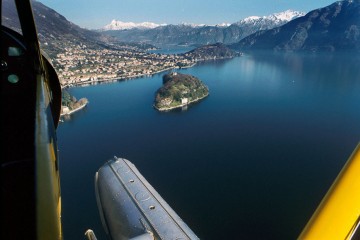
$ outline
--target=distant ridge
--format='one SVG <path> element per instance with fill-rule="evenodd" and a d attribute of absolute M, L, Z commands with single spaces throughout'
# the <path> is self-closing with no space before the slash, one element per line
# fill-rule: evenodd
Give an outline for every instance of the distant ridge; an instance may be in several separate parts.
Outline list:
<path fill-rule="evenodd" d="M 159 24 L 151 22 L 145 22 L 139 23 L 129 22 L 125 22 L 114 19 L 110 22 L 110 23 L 99 29 L 97 30 L 99 31 L 120 30 L 142 29 L 140 30 L 153 29 L 159 27 L 170 25 L 172 24 L 170 24 L 162 23 L 164 24 Z M 200 27 L 210 26 L 221 27 L 227 27 L 231 25 L 230 23 L 222 23 L 214 25 L 198 24 L 193 23 L 189 23 L 183 22 L 185 23 L 177 24 L 180 25 L 187 26 L 195 28 Z"/>
<path fill-rule="evenodd" d="M 250 50 L 263 50 L 286 51 L 309 51 L 313 52 L 322 51 L 360 51 L 360 0 L 346 0 L 336 2 L 326 7 L 317 9 L 310 12 L 304 16 L 291 21 L 284 25 L 270 30 L 261 31 L 251 35 L 237 43 L 230 46 L 234 49 L 243 51 Z"/>
<path fill-rule="evenodd" d="M 112 48 L 149 48 L 153 46 L 142 45 L 133 43 L 131 44 L 120 42 L 110 36 L 94 31 L 82 28 L 69 21 L 62 15 L 38 1 L 31 1 L 34 14 L 39 40 L 43 48 L 50 57 L 54 58 L 58 52 L 63 52 L 66 47 L 74 45 L 81 45 L 89 47 L 93 49 Z M 16 31 L 20 31 L 20 27 L 14 2 L 13 0 L 3 0 L 2 3 L 3 12 L 2 19 L 2 24 Z"/>
<path fill-rule="evenodd" d="M 47 53 L 51 55 L 63 49 L 65 45 L 78 44 L 84 44 L 96 48 L 100 48 L 99 44 L 104 44 L 110 41 L 111 37 L 92 31 L 80 27 L 69 21 L 62 15 L 38 1 L 31 1 L 32 6 L 37 29 L 40 42 Z M 17 31 L 20 31 L 20 25 L 18 21 L 15 5 L 13 0 L 3 0 L 3 7 L 2 24 L 11 28 Z"/>
<path fill-rule="evenodd" d="M 306 15 L 303 13 L 298 11 L 288 10 L 283 12 L 261 17 L 250 17 L 232 24 L 224 23 L 211 26 L 210 25 L 182 23 L 177 25 L 172 24 L 160 26 L 153 28 L 135 28 L 123 30 L 110 30 L 102 32 L 117 38 L 122 41 L 141 42 L 157 45 L 171 44 L 188 45 L 196 45 L 214 44 L 218 42 L 228 44 L 237 42 L 249 35 L 261 30 L 271 29 L 282 25 L 293 19 Z"/>
<path fill-rule="evenodd" d="M 235 24 L 239 26 L 245 25 L 248 24 L 261 24 L 265 26 L 270 25 L 277 25 L 279 26 L 284 24 L 292 20 L 305 15 L 305 13 L 298 11 L 291 10 L 287 10 L 279 13 L 275 13 L 268 16 L 258 17 L 260 16 L 251 16 L 244 19 L 238 22 L 234 23 Z"/>
<path fill-rule="evenodd" d="M 107 25 L 100 29 L 101 31 L 114 30 L 127 30 L 136 28 L 137 29 L 152 29 L 160 26 L 164 26 L 167 24 L 158 24 L 150 22 L 135 23 L 133 22 L 124 22 L 113 19 L 110 24 Z"/>

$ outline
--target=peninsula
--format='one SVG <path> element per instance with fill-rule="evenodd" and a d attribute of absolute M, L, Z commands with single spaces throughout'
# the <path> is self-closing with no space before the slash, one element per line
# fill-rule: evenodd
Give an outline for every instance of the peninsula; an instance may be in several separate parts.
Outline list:
<path fill-rule="evenodd" d="M 61 112 L 60 116 L 68 116 L 86 107 L 89 101 L 85 98 L 81 98 L 80 100 L 77 100 L 74 96 L 70 95 L 70 93 L 64 89 L 62 91 L 62 103 Z"/>
<path fill-rule="evenodd" d="M 155 101 L 154 106 L 157 110 L 162 111 L 167 111 L 189 105 L 191 103 L 196 102 L 208 96 L 209 92 L 208 88 L 202 81 L 195 77 L 190 75 L 173 72 L 174 73 L 167 74 L 163 76 L 163 85 L 156 93 Z"/>

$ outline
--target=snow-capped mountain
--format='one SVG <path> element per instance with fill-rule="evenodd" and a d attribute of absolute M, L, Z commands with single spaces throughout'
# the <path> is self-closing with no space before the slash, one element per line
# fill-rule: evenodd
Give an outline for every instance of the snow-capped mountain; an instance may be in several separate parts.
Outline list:
<path fill-rule="evenodd" d="M 243 25 L 254 24 L 262 24 L 267 25 L 270 23 L 273 25 L 280 25 L 290 21 L 294 19 L 305 15 L 305 13 L 303 12 L 296 11 L 290 10 L 286 10 L 286 11 L 269 15 L 270 16 L 265 16 L 261 17 L 257 16 L 251 16 L 237 22 L 235 24 L 239 26 Z"/>
<path fill-rule="evenodd" d="M 230 23 L 223 23 L 212 25 L 205 24 L 189 23 L 183 22 L 185 23 L 178 24 L 181 25 L 182 25 L 194 28 L 205 27 L 227 27 L 231 25 Z"/>
<path fill-rule="evenodd" d="M 214 26 L 219 27 L 227 27 L 231 25 L 230 23 L 219 23 L 221 24 L 217 24 Z"/>
<path fill-rule="evenodd" d="M 266 25 L 270 23 L 273 25 L 278 25 L 283 24 L 292 20 L 298 17 L 306 15 L 305 13 L 291 10 L 288 10 L 283 12 L 277 13 L 267 16 L 260 17 L 258 16 L 254 16 L 248 17 L 238 22 L 234 23 L 239 26 L 246 24 L 246 25 L 251 24 L 257 24 L 261 23 Z M 105 31 L 112 30 L 118 30 L 141 29 L 153 29 L 161 26 L 165 26 L 168 24 L 159 24 L 151 22 L 144 22 L 140 23 L 128 22 L 119 21 L 114 19 L 110 23 L 99 30 Z M 194 28 L 201 27 L 211 26 L 220 27 L 228 27 L 232 24 L 227 23 L 223 23 L 214 25 L 199 24 L 189 23 L 183 23 L 179 24 L 189 26 Z"/>
<path fill-rule="evenodd" d="M 114 20 L 111 21 L 111 23 L 103 27 L 101 30 L 105 31 L 110 30 L 122 30 L 135 29 L 133 28 L 140 29 L 152 29 L 160 26 L 164 26 L 167 24 L 160 24 L 149 22 L 136 23 L 132 22 L 125 22 L 119 21 L 114 19 Z"/>
<path fill-rule="evenodd" d="M 294 19 L 305 15 L 305 13 L 304 12 L 289 10 L 282 12 L 273 14 L 269 16 L 270 20 L 272 18 L 275 20 L 286 21 L 288 22 Z"/>
<path fill-rule="evenodd" d="M 307 51 L 311 52 L 324 51 L 343 51 L 360 52 L 360 40 L 359 36 L 360 22 L 360 0 L 342 0 L 334 3 L 328 6 L 311 11 L 304 16 L 295 19 L 279 27 L 264 31 L 257 32 L 240 41 L 240 42 L 232 45 L 233 49 L 244 51 L 255 50 L 293 51 Z"/>
<path fill-rule="evenodd" d="M 169 24 L 159 24 L 151 22 L 133 23 L 135 22 L 124 22 L 117 20 L 113 19 L 110 24 L 106 25 L 102 28 L 101 27 L 100 31 L 117 30 L 122 30 L 139 29 L 144 30 L 149 29 L 153 29 L 161 26 L 165 26 Z M 184 23 L 182 23 L 178 25 L 188 26 L 194 28 L 209 26 L 223 27 L 227 27 L 232 25 L 228 23 L 224 23 L 213 25 L 200 24 L 183 22 Z"/>
<path fill-rule="evenodd" d="M 263 17 L 257 17 L 255 16 L 246 18 L 236 23 L 232 24 L 225 23 L 216 25 L 193 24 L 185 23 L 174 25 L 170 24 L 153 28 L 142 28 L 144 29 L 135 28 L 125 31 L 120 30 L 114 31 L 104 32 L 123 41 L 134 42 L 143 42 L 161 46 L 162 44 L 196 45 L 213 44 L 218 42 L 228 44 L 237 42 L 249 35 L 261 30 L 271 29 L 282 25 L 293 19 L 304 15 L 304 13 L 296 11 L 289 10 L 284 12 L 278 13 Z"/>

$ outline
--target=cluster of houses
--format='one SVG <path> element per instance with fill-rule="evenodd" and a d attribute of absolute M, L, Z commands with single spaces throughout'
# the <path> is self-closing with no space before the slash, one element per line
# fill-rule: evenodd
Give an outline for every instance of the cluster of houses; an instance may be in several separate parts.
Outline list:
<path fill-rule="evenodd" d="M 85 84 L 117 79 L 123 79 L 132 78 L 145 75 L 150 75 L 169 69 L 175 68 L 181 66 L 190 66 L 194 64 L 193 61 L 180 55 L 169 55 L 144 52 L 129 50 L 89 49 L 84 45 L 66 47 L 64 52 L 57 55 L 53 62 L 54 66 L 57 71 L 62 87 Z"/>

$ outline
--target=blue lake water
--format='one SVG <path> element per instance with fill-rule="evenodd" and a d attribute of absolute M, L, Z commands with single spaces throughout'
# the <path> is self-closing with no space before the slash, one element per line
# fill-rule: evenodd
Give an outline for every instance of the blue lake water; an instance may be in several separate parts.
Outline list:
<path fill-rule="evenodd" d="M 62 192 L 64 238 L 69 239 L 81 239 L 88 228 L 93 229 L 99 239 L 105 239 L 97 210 L 94 192 L 94 174 L 104 162 L 115 155 L 131 160 L 145 177 L 179 215 L 201 239 L 295 239 L 299 234 L 342 167 L 358 143 L 360 135 L 360 77 L 359 60 L 357 56 L 340 55 L 256 54 L 223 61 L 208 62 L 180 71 L 200 78 L 210 88 L 210 96 L 199 103 L 189 107 L 187 111 L 157 112 L 152 106 L 155 92 L 162 84 L 162 74 L 126 81 L 93 86 L 73 88 L 69 91 L 77 97 L 87 97 L 90 103 L 86 109 L 73 115 L 70 120 L 60 124 L 58 131 Z"/>

